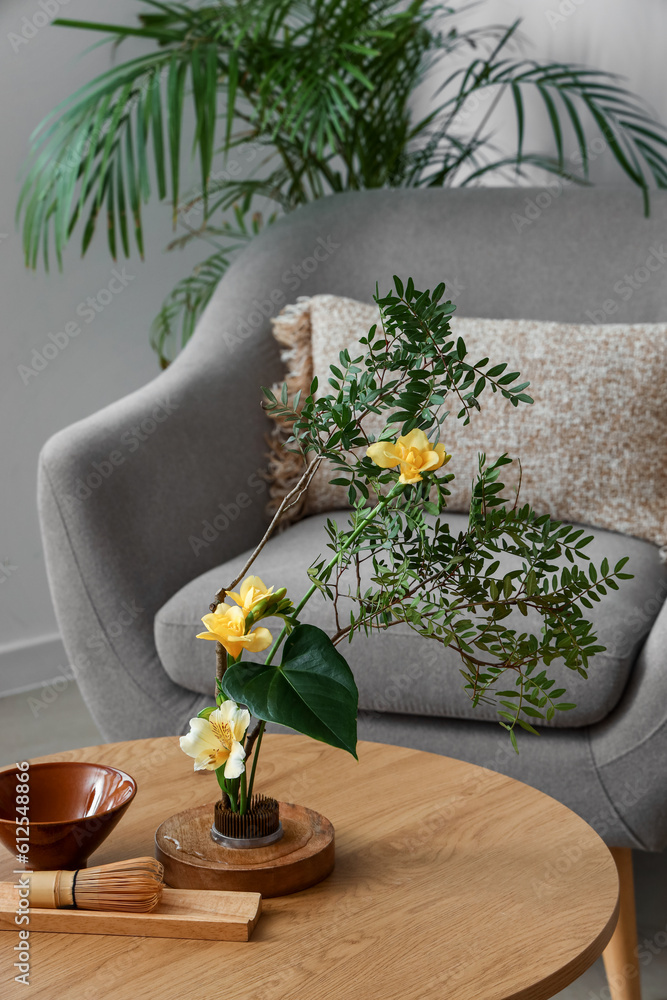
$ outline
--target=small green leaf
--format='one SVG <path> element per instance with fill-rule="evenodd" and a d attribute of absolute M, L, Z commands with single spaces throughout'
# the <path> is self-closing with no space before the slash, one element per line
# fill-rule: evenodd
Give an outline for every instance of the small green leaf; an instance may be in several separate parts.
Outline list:
<path fill-rule="evenodd" d="M 544 715 L 536 709 L 526 705 L 521 708 L 523 712 L 531 717 L 542 719 Z"/>
<path fill-rule="evenodd" d="M 540 735 L 538 731 L 526 721 L 520 718 L 517 718 L 517 722 L 520 727 L 534 735 L 538 736 Z"/>

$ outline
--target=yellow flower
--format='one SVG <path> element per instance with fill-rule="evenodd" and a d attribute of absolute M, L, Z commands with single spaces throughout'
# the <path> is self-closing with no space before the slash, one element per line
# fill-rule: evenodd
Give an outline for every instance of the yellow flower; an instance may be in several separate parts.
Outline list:
<path fill-rule="evenodd" d="M 200 638 L 219 641 L 231 657 L 236 658 L 245 650 L 256 652 L 266 649 L 272 641 L 272 636 L 268 629 L 259 627 L 245 635 L 245 616 L 243 610 L 238 606 L 231 607 L 225 604 L 220 604 L 215 612 L 204 616 L 202 620 L 208 631 L 196 635 Z"/>
<path fill-rule="evenodd" d="M 227 700 L 211 713 L 208 719 L 197 717 L 190 720 L 190 732 L 179 739 L 181 749 L 195 760 L 194 770 L 215 770 L 224 765 L 224 778 L 233 779 L 239 777 L 245 769 L 245 751 L 241 742 L 250 723 L 250 715 L 247 709 L 239 709 L 235 702 Z"/>
<path fill-rule="evenodd" d="M 257 576 L 249 576 L 242 583 L 240 589 L 240 593 L 233 592 L 229 592 L 228 596 L 232 598 L 242 609 L 246 615 L 263 599 L 270 596 L 273 592 L 273 587 L 267 589 L 262 580 Z"/>
<path fill-rule="evenodd" d="M 422 473 L 435 471 L 450 460 L 451 455 L 446 454 L 444 445 L 440 443 L 433 445 L 429 442 L 423 430 L 414 428 L 409 434 L 399 437 L 395 443 L 388 441 L 381 441 L 371 444 L 367 450 L 367 456 L 381 468 L 392 468 L 400 464 L 401 473 L 398 481 L 405 484 L 413 484 L 422 480 Z"/>

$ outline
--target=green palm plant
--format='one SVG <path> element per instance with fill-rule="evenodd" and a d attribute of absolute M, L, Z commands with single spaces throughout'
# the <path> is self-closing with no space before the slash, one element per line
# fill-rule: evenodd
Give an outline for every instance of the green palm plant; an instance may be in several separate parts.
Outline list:
<path fill-rule="evenodd" d="M 154 195 L 170 201 L 175 226 L 180 219 L 183 230 L 171 247 L 204 238 L 215 251 L 171 292 L 155 322 L 152 342 L 164 364 L 184 344 L 235 252 L 277 215 L 334 192 L 368 188 L 473 185 L 492 174 L 510 170 L 519 177 L 536 168 L 581 183 L 590 183 L 587 129 L 591 124 L 600 132 L 622 171 L 642 190 L 647 212 L 650 188 L 667 186 L 667 130 L 655 122 L 648 107 L 612 74 L 562 63 L 541 64 L 520 57 L 517 46 L 519 24 L 470 29 L 460 26 L 464 9 L 427 0 L 233 0 L 185 3 L 142 0 L 148 9 L 135 27 L 60 19 L 58 25 L 106 32 L 114 45 L 134 36 L 153 42 L 156 50 L 114 66 L 60 104 L 36 130 L 18 208 L 27 265 L 33 267 L 53 255 L 62 267 L 62 251 L 76 228 L 82 229 L 82 253 L 86 252 L 102 215 L 112 257 L 130 255 L 132 241 L 143 256 L 142 206 Z M 504 94 L 513 102 L 517 131 L 515 150 L 503 154 L 494 143 L 492 119 Z M 193 154 L 201 171 L 198 191 L 182 193 L 181 162 L 189 131 L 185 108 L 194 111 Z M 551 151 L 527 151 L 524 141 L 528 116 L 546 115 Z M 415 114 L 415 92 L 437 74 L 440 82 L 426 115 Z M 251 148 L 254 164 L 249 176 L 232 176 L 229 157 Z M 470 101 L 486 99 L 484 115 L 472 131 L 468 125 Z M 576 155 L 565 156 L 570 142 Z"/>

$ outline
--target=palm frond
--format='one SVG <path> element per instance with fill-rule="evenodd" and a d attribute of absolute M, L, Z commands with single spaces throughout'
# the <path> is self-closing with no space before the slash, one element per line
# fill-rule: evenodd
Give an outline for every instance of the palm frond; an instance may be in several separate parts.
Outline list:
<path fill-rule="evenodd" d="M 199 318 L 210 300 L 220 280 L 237 252 L 258 233 L 264 223 L 259 213 L 255 213 L 249 223 L 238 206 L 235 212 L 236 225 L 228 224 L 222 228 L 204 227 L 198 232 L 185 234 L 173 241 L 171 249 L 184 247 L 194 238 L 206 238 L 220 248 L 215 253 L 197 265 L 189 276 L 179 282 L 165 300 L 152 326 L 151 343 L 162 361 L 168 363 L 176 352 L 187 343 Z M 268 219 L 266 224 L 273 222 L 275 215 Z M 220 239 L 226 240 L 224 245 L 220 243 Z"/>
<path fill-rule="evenodd" d="M 563 63 L 540 64 L 527 60 L 503 60 L 483 66 L 483 73 L 466 79 L 452 104 L 458 104 L 472 93 L 486 88 L 509 89 L 514 99 L 518 136 L 516 163 L 528 162 L 523 150 L 526 118 L 525 93 L 532 90 L 542 99 L 552 136 L 555 158 L 544 156 L 544 169 L 583 181 L 589 179 L 589 156 L 590 128 L 586 127 L 586 113 L 605 141 L 620 168 L 643 192 L 648 206 L 648 194 L 652 182 L 658 187 L 663 187 L 667 161 L 667 128 L 656 123 L 644 101 L 621 85 L 622 79 L 616 75 Z M 568 124 L 574 136 L 575 149 L 566 162 L 564 134 Z M 541 154 L 531 153 L 529 158 L 534 164 Z"/>
<path fill-rule="evenodd" d="M 229 266 L 237 247 L 231 246 L 219 251 L 200 263 L 189 276 L 178 283 L 165 300 L 151 328 L 151 344 L 158 356 L 163 367 L 167 365 L 191 337 L 197 322 L 211 298 L 221 278 Z"/>
<path fill-rule="evenodd" d="M 82 249 L 87 249 L 103 199 L 121 206 L 129 202 L 132 213 L 137 247 L 142 254 L 144 238 L 141 207 L 151 196 L 149 156 L 154 166 L 159 198 L 166 196 L 166 175 L 170 175 L 172 203 L 177 207 L 180 194 L 180 165 L 186 86 L 189 79 L 194 99 L 195 139 L 204 190 L 211 168 L 215 149 L 218 93 L 219 56 L 215 44 L 183 46 L 181 33 L 172 33 L 179 39 L 176 46 L 162 28 L 144 31 L 161 43 L 162 51 L 135 59 L 107 71 L 60 105 L 33 133 L 31 155 L 17 209 L 17 217 L 23 220 L 25 262 L 35 267 L 41 245 L 45 250 L 52 238 L 58 260 L 87 201 L 92 204 Z M 116 244 L 116 215 L 109 210 L 110 244 Z M 93 27 L 86 22 L 76 22 L 76 27 Z M 167 142 L 163 121 L 166 104 Z M 123 249 L 128 253 L 127 242 L 123 237 Z"/>
<path fill-rule="evenodd" d="M 512 171 L 522 181 L 536 171 L 552 173 L 576 183 L 589 183 L 591 135 L 601 135 L 620 170 L 643 191 L 647 210 L 650 188 L 667 188 L 667 130 L 616 75 L 559 62 L 543 64 L 523 58 L 519 21 L 470 29 L 461 26 L 464 8 L 423 0 L 195 0 L 144 0 L 137 27 L 60 19 L 56 25 L 105 32 L 115 45 L 135 36 L 154 42 L 155 51 L 112 67 L 60 104 L 35 131 L 17 213 L 22 224 L 25 261 L 33 267 L 53 254 L 61 267 L 65 247 L 80 225 L 84 254 L 103 216 L 111 255 L 131 253 L 131 239 L 142 254 L 145 240 L 142 206 L 152 197 L 171 200 L 173 224 L 185 229 L 171 243 L 174 248 L 204 238 L 217 251 L 173 290 L 156 321 L 151 338 L 163 361 L 185 342 L 233 255 L 262 224 L 256 209 L 270 202 L 282 213 L 337 191 L 382 187 L 475 185 L 495 173 Z M 497 107 L 506 94 L 514 109 L 517 145 L 510 155 L 497 150 L 493 127 Z M 190 110 L 193 122 L 193 155 L 199 170 L 198 189 L 182 198 L 183 137 L 190 135 Z M 427 113 L 415 119 L 414 96 L 436 69 L 441 79 Z M 229 160 L 250 143 L 259 151 L 251 168 L 232 176 Z M 547 122 L 550 140 L 545 149 L 526 149 L 534 121 Z M 485 105 L 473 128 L 467 108 L 481 102 Z M 195 226 L 183 221 L 194 206 L 197 210 Z"/>

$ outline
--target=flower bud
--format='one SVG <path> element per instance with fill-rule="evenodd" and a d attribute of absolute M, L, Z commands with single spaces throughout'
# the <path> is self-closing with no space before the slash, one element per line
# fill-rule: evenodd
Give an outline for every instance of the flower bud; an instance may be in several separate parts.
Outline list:
<path fill-rule="evenodd" d="M 270 602 L 270 598 L 262 598 L 254 604 L 252 610 L 247 613 L 246 620 L 252 619 L 256 620 L 264 614 Z"/>

